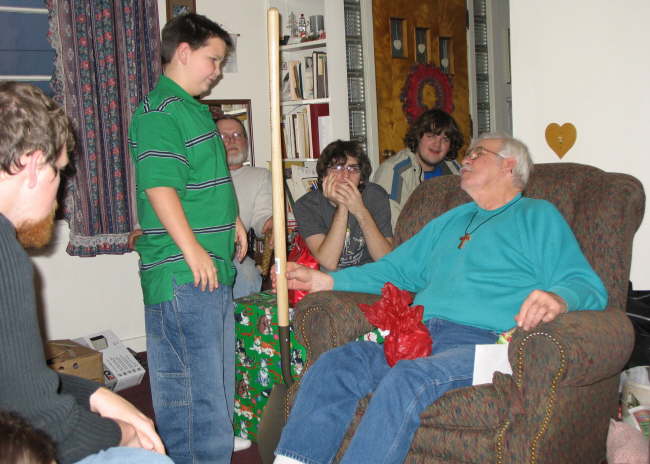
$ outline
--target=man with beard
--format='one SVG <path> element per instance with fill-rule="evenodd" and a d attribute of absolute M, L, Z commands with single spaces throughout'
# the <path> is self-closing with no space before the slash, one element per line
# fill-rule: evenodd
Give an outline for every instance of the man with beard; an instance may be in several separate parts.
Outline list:
<path fill-rule="evenodd" d="M 68 150 L 73 147 L 72 131 L 65 113 L 38 89 L 30 85 L 4 81 L 0 86 L 0 225 L 0 338 L 3 343 L 3 354 L 0 358 L 0 408 L 16 413 L 27 419 L 33 426 L 46 432 L 54 441 L 58 449 L 57 460 L 62 464 L 80 461 L 87 463 L 115 459 L 122 462 L 155 463 L 169 463 L 161 441 L 154 429 L 153 422 L 123 398 L 89 380 L 58 373 L 47 367 L 38 324 L 32 265 L 23 247 L 41 247 L 48 243 L 52 233 L 56 194 L 62 174 L 68 163 Z"/>
<path fill-rule="evenodd" d="M 392 227 L 394 228 L 402 208 L 412 193 L 423 181 L 437 176 L 453 174 L 458 175 L 460 171 L 460 166 L 456 160 L 458 152 L 464 142 L 464 138 L 454 119 L 447 113 L 439 109 L 433 109 L 425 112 L 411 124 L 404 139 L 407 147 L 383 162 L 379 167 L 372 181 L 382 186 L 388 193 L 390 198 Z"/>
<path fill-rule="evenodd" d="M 266 169 L 243 165 L 248 159 L 249 143 L 247 133 L 243 125 L 237 118 L 230 116 L 225 116 L 217 120 L 217 125 L 227 153 L 227 162 L 235 189 L 239 208 L 239 215 L 247 231 L 252 229 L 259 238 L 272 229 L 272 192 L 270 172 Z M 249 256 L 242 261 L 234 260 L 234 264 L 237 270 L 232 297 L 236 299 L 261 291 L 262 277 L 254 262 Z"/>

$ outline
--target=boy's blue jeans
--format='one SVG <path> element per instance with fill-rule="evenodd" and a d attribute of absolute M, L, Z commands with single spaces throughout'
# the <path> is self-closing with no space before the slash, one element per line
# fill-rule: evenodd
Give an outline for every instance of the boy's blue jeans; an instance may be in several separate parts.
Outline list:
<path fill-rule="evenodd" d="M 355 413 L 359 400 L 372 392 L 372 399 L 341 462 L 347 464 L 374 463 L 402 463 L 406 457 L 413 437 L 419 425 L 421 412 L 448 390 L 471 385 L 472 381 L 475 345 L 495 343 L 498 337 L 496 332 L 461 325 L 439 319 L 431 319 L 425 322 L 433 339 L 432 355 L 425 358 L 400 361 L 391 368 L 386 363 L 382 345 L 370 342 L 352 342 L 323 354 L 305 375 L 287 424 L 284 428 L 276 453 L 310 464 L 332 463 Z"/>
<path fill-rule="evenodd" d="M 234 440 L 232 424 L 234 395 L 234 367 L 235 353 L 234 316 L 231 286 L 221 285 L 213 292 L 202 291 L 191 283 L 174 286 L 174 295 L 171 301 L 145 306 L 145 320 L 147 336 L 147 350 L 153 403 L 158 429 L 169 456 L 176 464 L 197 463 L 230 463 Z"/>

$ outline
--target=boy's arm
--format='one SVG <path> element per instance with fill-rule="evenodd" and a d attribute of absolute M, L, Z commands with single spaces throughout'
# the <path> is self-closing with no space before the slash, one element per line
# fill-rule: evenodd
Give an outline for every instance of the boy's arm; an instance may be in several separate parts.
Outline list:
<path fill-rule="evenodd" d="M 171 187 L 155 187 L 146 190 L 147 197 L 161 222 L 183 254 L 185 259 L 193 274 L 195 287 L 200 285 L 202 291 L 207 290 L 212 291 L 218 287 L 217 270 L 212 259 L 196 239 L 187 220 L 176 190 Z"/>

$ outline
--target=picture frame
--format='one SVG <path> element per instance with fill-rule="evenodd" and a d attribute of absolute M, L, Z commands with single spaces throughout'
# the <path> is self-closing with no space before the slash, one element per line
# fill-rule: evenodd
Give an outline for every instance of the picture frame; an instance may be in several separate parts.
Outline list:
<path fill-rule="evenodd" d="M 196 13 L 196 0 L 166 0 L 166 7 L 167 21 L 168 21 L 179 15 L 187 13 Z"/>
<path fill-rule="evenodd" d="M 408 58 L 407 35 L 407 21 L 403 18 L 397 18 L 391 17 L 389 20 L 391 56 L 395 58 L 403 59 Z"/>
<path fill-rule="evenodd" d="M 431 48 L 430 32 L 429 28 L 423 27 L 416 27 L 414 31 L 415 35 L 414 39 L 415 47 L 415 62 L 419 64 L 429 64 L 431 61 L 431 56 L 430 52 Z"/>
<path fill-rule="evenodd" d="M 241 122 L 247 132 L 249 153 L 248 159 L 246 164 L 255 165 L 253 134 L 252 112 L 250 99 L 204 99 L 200 102 L 205 104 L 209 107 L 211 115 L 216 125 L 216 120 L 225 115 L 234 116 Z"/>

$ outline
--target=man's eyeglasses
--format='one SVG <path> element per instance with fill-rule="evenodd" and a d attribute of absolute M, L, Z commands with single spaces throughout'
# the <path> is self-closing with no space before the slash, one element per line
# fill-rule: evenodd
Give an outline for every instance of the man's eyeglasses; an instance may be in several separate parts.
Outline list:
<path fill-rule="evenodd" d="M 234 132 L 230 134 L 228 134 L 220 133 L 219 135 L 223 141 L 234 140 L 240 140 L 245 138 L 244 134 L 239 132 Z"/>
<path fill-rule="evenodd" d="M 504 156 L 499 153 L 489 150 L 481 146 L 477 146 L 470 149 L 466 152 L 465 157 L 466 158 L 473 161 L 487 153 L 489 153 L 499 157 L 504 158 Z"/>
<path fill-rule="evenodd" d="M 359 173 L 361 169 L 360 165 L 335 165 L 337 166 L 332 166 L 328 168 L 328 169 L 332 171 L 341 172 L 345 171 L 350 174 L 354 174 Z"/>

